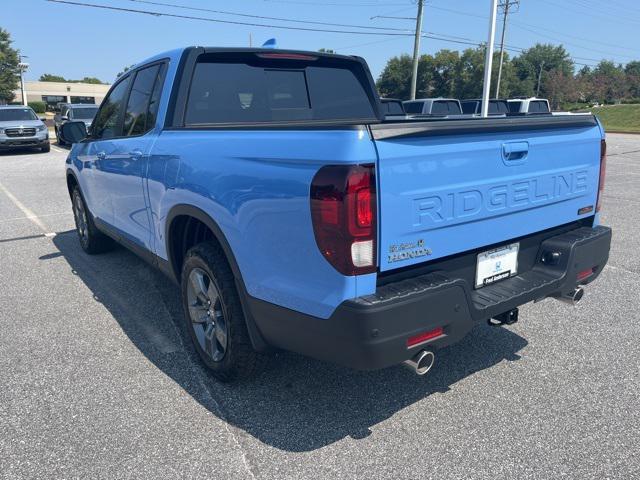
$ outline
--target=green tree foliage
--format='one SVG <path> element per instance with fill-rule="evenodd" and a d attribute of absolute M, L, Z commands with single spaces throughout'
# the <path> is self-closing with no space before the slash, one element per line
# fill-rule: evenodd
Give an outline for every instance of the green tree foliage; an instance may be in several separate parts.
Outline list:
<path fill-rule="evenodd" d="M 47 73 L 40 75 L 39 81 L 44 82 L 67 82 L 67 80 L 62 76 Z"/>
<path fill-rule="evenodd" d="M 30 101 L 32 102 L 28 102 L 28 106 L 32 108 L 36 114 L 42 114 L 46 112 L 46 106 L 45 102 L 41 101 Z"/>
<path fill-rule="evenodd" d="M 101 80 L 95 77 L 85 77 L 80 80 L 67 79 L 63 76 L 46 73 L 40 76 L 39 81 L 46 82 L 55 82 L 78 83 L 101 84 L 105 84 Z"/>
<path fill-rule="evenodd" d="M 19 72 L 18 67 L 19 59 L 17 50 L 11 47 L 12 42 L 9 33 L 0 27 L 0 103 L 8 103 L 12 102 L 15 96 L 13 92 L 18 86 L 19 78 Z"/>
<path fill-rule="evenodd" d="M 629 62 L 624 68 L 609 61 L 603 61 L 594 68 L 582 67 L 576 74 L 574 64 L 567 51 L 561 46 L 538 44 L 512 59 L 505 52 L 500 88 L 500 97 L 505 98 L 516 96 L 532 96 L 536 94 L 539 78 L 541 83 L 539 95 L 550 99 L 555 109 L 566 103 L 616 103 L 640 98 L 640 61 Z M 481 46 L 461 51 L 441 50 L 434 55 L 422 55 L 419 60 L 416 98 L 432 97 L 478 98 L 482 95 L 485 54 L 485 46 Z M 412 58 L 408 55 L 390 58 L 377 82 L 381 96 L 409 99 Z M 491 96 L 495 96 L 499 61 L 499 53 L 495 53 L 493 61 Z"/>

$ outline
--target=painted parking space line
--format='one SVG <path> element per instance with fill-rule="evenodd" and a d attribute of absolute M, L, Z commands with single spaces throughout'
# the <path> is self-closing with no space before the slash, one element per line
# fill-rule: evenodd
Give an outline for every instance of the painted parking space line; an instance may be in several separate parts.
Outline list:
<path fill-rule="evenodd" d="M 44 223 L 40 220 L 38 216 L 25 205 L 14 195 L 0 182 L 0 189 L 12 202 L 18 208 L 24 213 L 25 217 L 31 221 L 37 226 L 44 232 L 45 236 L 55 236 L 55 233 L 51 234 L 48 230 Z"/>
<path fill-rule="evenodd" d="M 59 148 L 52 145 L 51 144 L 51 149 L 52 149 L 56 152 L 60 153 L 64 153 L 66 151 Z"/>

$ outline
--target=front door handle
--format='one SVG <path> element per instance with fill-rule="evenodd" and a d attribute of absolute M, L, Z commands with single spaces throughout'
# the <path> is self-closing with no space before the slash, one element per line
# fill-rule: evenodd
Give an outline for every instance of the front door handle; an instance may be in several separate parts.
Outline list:
<path fill-rule="evenodd" d="M 96 153 L 96 155 L 98 160 L 104 160 L 106 157 L 106 153 L 103 151 Z"/>
<path fill-rule="evenodd" d="M 139 158 L 143 155 L 141 151 L 136 149 L 130 152 L 129 151 L 129 155 L 133 158 Z"/>

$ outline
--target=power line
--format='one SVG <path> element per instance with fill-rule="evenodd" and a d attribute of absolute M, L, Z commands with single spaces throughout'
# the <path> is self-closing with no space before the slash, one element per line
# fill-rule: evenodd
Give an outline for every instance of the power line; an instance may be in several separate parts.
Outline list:
<path fill-rule="evenodd" d="M 340 27 L 369 29 L 376 30 L 401 31 L 411 33 L 410 29 L 395 28 L 389 27 L 379 27 L 367 25 L 347 24 L 306 20 L 290 19 L 279 17 L 266 16 L 219 10 L 205 8 L 193 7 L 175 4 L 161 2 L 148 0 L 130 0 L 131 2 L 182 9 L 196 11 L 221 14 L 241 17 L 271 20 L 288 22 L 292 23 L 309 24 Z"/>
<path fill-rule="evenodd" d="M 327 29 L 268 24 L 217 19 L 152 11 L 96 4 L 84 2 L 67 0 L 47 0 L 48 2 L 101 9 L 121 12 L 143 14 L 158 17 L 165 17 L 209 22 L 226 24 L 250 26 L 262 28 L 270 28 L 290 30 L 358 35 L 373 36 L 402 37 L 412 36 L 415 34 L 409 33 L 378 31 L 372 32 L 364 31 L 342 30 Z M 469 40 L 470 41 L 452 39 L 443 37 L 438 34 L 424 33 L 420 37 L 446 42 L 477 47 L 484 42 Z M 521 53 L 527 49 L 524 48 L 505 45 L 505 50 Z M 595 66 L 592 64 L 587 64 L 573 61 L 576 65 L 591 66 Z M 573 57 L 580 59 L 598 62 L 600 61 L 596 59 L 588 59 L 581 57 Z"/>

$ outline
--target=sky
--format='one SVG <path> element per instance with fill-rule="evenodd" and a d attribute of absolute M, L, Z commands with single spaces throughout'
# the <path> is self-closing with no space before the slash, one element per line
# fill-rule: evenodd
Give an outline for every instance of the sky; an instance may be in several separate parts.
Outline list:
<path fill-rule="evenodd" d="M 31 64 L 25 78 L 34 81 L 43 73 L 57 74 L 73 80 L 87 76 L 111 82 L 123 68 L 160 52 L 188 45 L 217 46 L 249 46 L 250 37 L 255 47 L 275 37 L 278 47 L 305 50 L 332 49 L 341 54 L 358 55 L 366 59 L 376 79 L 390 57 L 413 52 L 413 38 L 410 34 L 415 27 L 416 0 L 74 0 L 69 1 L 120 8 L 228 21 L 302 28 L 311 30 L 300 30 L 222 23 L 86 7 L 39 0 L 1 0 L 0 27 L 10 31 L 14 44 Z M 510 14 L 505 44 L 514 48 L 527 48 L 538 42 L 564 45 L 577 63 L 594 65 L 602 58 L 624 64 L 635 59 L 640 60 L 640 1 L 633 0 L 521 0 L 519 10 Z M 444 48 L 460 50 L 487 40 L 490 0 L 425 0 L 423 32 L 438 37 L 421 39 L 421 53 L 433 53 Z M 295 20 L 299 23 L 210 12 L 215 10 L 240 14 Z M 367 34 L 322 32 L 313 29 L 341 30 Z M 502 21 L 499 15 L 495 39 L 499 42 Z M 179 5 L 190 9 L 163 6 L 158 3 Z M 351 26 L 331 26 L 323 23 Z"/>

